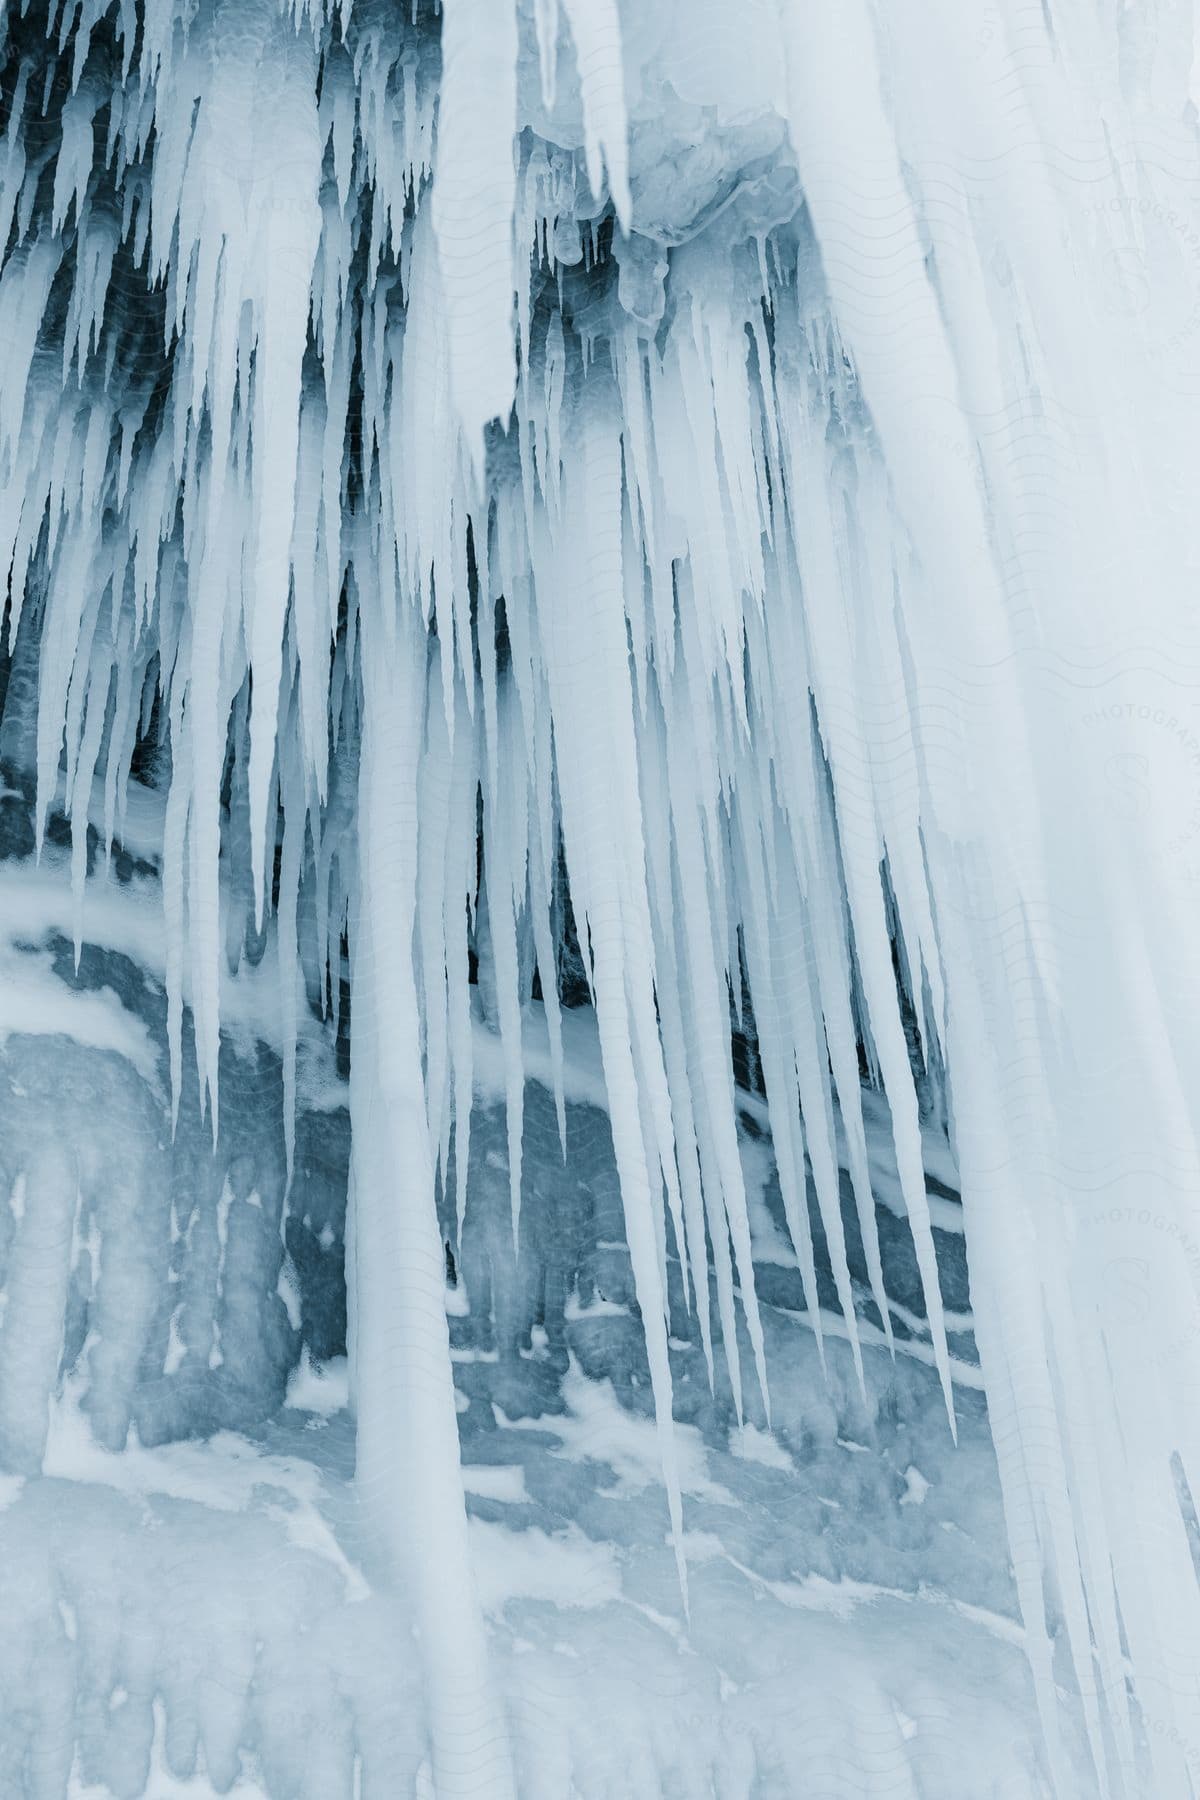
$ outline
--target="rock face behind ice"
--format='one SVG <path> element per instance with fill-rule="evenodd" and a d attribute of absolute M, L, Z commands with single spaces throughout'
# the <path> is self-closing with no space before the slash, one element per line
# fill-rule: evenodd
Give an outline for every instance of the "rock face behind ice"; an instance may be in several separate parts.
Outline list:
<path fill-rule="evenodd" d="M 525 1087 L 521 1209 L 517 1246 L 513 1242 L 504 1106 L 479 1093 L 472 1119 L 467 1207 L 460 1240 L 455 1234 L 453 1165 L 441 1208 L 450 1281 L 448 1304 L 464 1454 L 470 1461 L 490 1439 L 498 1407 L 508 1427 L 557 1429 L 583 1382 L 603 1383 L 618 1411 L 649 1431 L 654 1414 L 649 1363 L 625 1230 L 608 1115 L 579 1085 L 566 1107 L 567 1155 L 562 1155 L 552 1099 L 540 1082 Z M 747 1110 L 741 1143 L 753 1227 L 756 1279 L 773 1360 L 772 1423 L 795 1456 L 832 1452 L 840 1434 L 869 1440 L 880 1421 L 933 1402 L 930 1428 L 945 1431 L 927 1387 L 933 1361 L 907 1223 L 881 1201 L 877 1213 L 899 1357 L 872 1361 L 867 1398 L 860 1394 L 840 1322 L 834 1278 L 814 1210 L 818 1287 L 826 1336 L 826 1369 L 821 1369 L 795 1257 L 787 1242 L 775 1163 Z M 707 1298 L 713 1334 L 713 1381 L 710 1386 L 699 1316 L 705 1295 L 686 1295 L 676 1245 L 668 1235 L 666 1258 L 674 1419 L 722 1446 L 739 1424 L 729 1360 L 721 1339 L 715 1278 Z M 935 1235 L 943 1294 L 950 1309 L 960 1420 L 982 1407 L 966 1291 L 963 1239 L 953 1228 L 957 1203 L 946 1200 Z M 866 1344 L 884 1345 L 854 1220 L 853 1198 L 846 1178 L 843 1208 L 859 1322 Z M 746 1321 L 738 1309 L 742 1415 L 753 1432 L 769 1423 L 755 1377 Z"/>
<path fill-rule="evenodd" d="M 316 1365 L 346 1352 L 344 1238 L 350 1134 L 346 1108 L 327 1104 L 298 1113 L 293 1183 L 286 1189 L 281 1062 L 265 1041 L 223 1041 L 221 1131 L 215 1153 L 200 1106 L 189 1046 L 175 1136 L 166 1089 L 165 1001 L 158 977 L 125 953 L 85 941 L 77 972 L 70 943 L 53 928 L 34 942 L 5 943 L 5 1034 L 0 1045 L 0 1469 L 31 1474 L 40 1468 L 52 1395 L 69 1386 L 103 1449 L 123 1449 L 132 1425 L 144 1445 L 254 1427 L 278 1411 L 304 1347 Z M 458 1235 L 453 1157 L 442 1194 L 453 1338 L 461 1353 L 497 1360 L 505 1410 L 514 1418 L 559 1410 L 569 1348 L 589 1376 L 611 1380 L 623 1403 L 641 1413 L 650 1405 L 649 1375 L 606 1112 L 583 1093 L 567 1103 L 568 1156 L 563 1159 L 550 1092 L 537 1079 L 526 1082 L 521 1221 L 513 1244 L 504 1106 L 479 1093 L 473 1117 L 466 1217 Z M 734 1406 L 715 1318 L 717 1397 L 708 1395 L 695 1304 L 687 1306 L 674 1244 L 668 1261 L 679 1414 L 728 1425 Z M 779 1189 L 768 1151 L 744 1139 L 764 1297 L 793 1313 L 804 1312 L 795 1258 L 782 1253 Z M 915 1325 L 920 1301 L 905 1224 L 881 1206 L 889 1288 Z M 953 1305 L 965 1287 L 961 1237 L 938 1231 L 944 1290 Z M 20 886 L 27 865 L 0 862 L 0 885 Z M 818 1261 L 822 1304 L 836 1308 L 832 1273 Z M 851 1256 L 865 1318 L 871 1317 L 865 1272 Z M 757 1418 L 752 1377 L 743 1398 Z"/>
<path fill-rule="evenodd" d="M 100 1446 L 123 1449 L 132 1423 L 144 1444 L 253 1425 L 279 1407 L 306 1334 L 319 1355 L 335 1351 L 345 1304 L 330 1296 L 331 1230 L 340 1230 L 345 1181 L 335 1173 L 347 1133 L 328 1118 L 335 1172 L 306 1132 L 292 1202 L 306 1209 L 298 1218 L 285 1211 L 279 1067 L 264 1049 L 252 1063 L 230 1056 L 227 1109 L 216 1154 L 195 1108 L 184 1107 L 174 1144 L 167 1105 L 121 1054 L 80 1044 L 64 1030 L 45 1035 L 13 1034 L 0 1053 L 0 1130 L 4 1203 L 0 1205 L 0 1465 L 12 1473 L 32 1473 L 41 1465 L 50 1397 L 64 1380 L 72 1385 Z M 304 1222 L 317 1213 L 328 1248 Z M 308 1321 L 303 1314 L 306 1290 L 313 1300 Z"/>
<path fill-rule="evenodd" d="M 52 1396 L 69 1387 L 101 1448 L 122 1450 L 133 1428 L 144 1445 L 253 1426 L 278 1410 L 304 1343 L 318 1360 L 345 1349 L 343 1242 L 349 1139 L 348 1114 L 326 1090 L 318 1110 L 298 1113 L 293 1180 L 287 1188 L 281 1062 L 246 1006 L 221 1048 L 222 1110 L 217 1147 L 201 1111 L 190 1043 L 185 1054 L 178 1120 L 172 1130 L 163 971 L 146 903 L 160 904 L 154 876 L 137 878 L 134 858 L 89 881 L 78 965 L 70 939 L 70 891 L 52 848 L 39 870 L 29 862 L 19 797 L 10 790 L 3 808 L 0 1040 L 0 1470 L 25 1475 L 41 1468 Z"/>

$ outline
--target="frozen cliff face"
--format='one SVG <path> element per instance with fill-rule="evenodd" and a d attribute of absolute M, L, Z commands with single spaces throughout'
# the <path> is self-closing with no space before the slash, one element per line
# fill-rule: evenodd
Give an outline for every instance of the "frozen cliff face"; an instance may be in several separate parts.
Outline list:
<path fill-rule="evenodd" d="M 3 804 L 5 1206 L 0 1211 L 0 1492 L 5 1630 L 0 1785 L 24 1797 L 252 1793 L 317 1800 L 427 1792 L 426 1742 L 407 1598 L 391 1594 L 352 1494 L 355 1436 L 347 1407 L 344 1230 L 349 1143 L 335 1043 L 307 1022 L 292 1181 L 287 1187 L 277 1012 L 248 959 L 227 986 L 221 1129 L 215 1151 L 189 1069 L 172 1138 L 155 864 L 149 842 L 92 867 L 77 965 L 65 851 L 29 861 L 29 805 L 14 776 Z M 445 1284 L 473 1563 L 523 1793 L 555 1795 L 572 1780 L 604 1793 L 791 1791 L 806 1770 L 856 1793 L 881 1755 L 913 1762 L 929 1794 L 984 1797 L 1001 1769 L 1015 1794 L 1038 1792 L 1036 1741 L 1003 1554 L 1000 1504 L 967 1313 L 960 1213 L 942 1132 L 931 1120 L 924 1141 L 959 1395 L 960 1452 L 947 1433 L 885 1116 L 867 1094 L 868 1143 L 899 1361 L 887 1358 L 847 1173 L 841 1205 L 866 1355 L 866 1394 L 839 1326 L 837 1285 L 812 1197 L 826 1364 L 822 1369 L 757 1093 L 741 1089 L 739 1136 L 773 1394 L 771 1422 L 752 1389 L 737 1406 L 720 1342 L 712 1387 L 694 1298 L 689 1308 L 677 1246 L 667 1249 L 671 1365 L 693 1604 L 686 1649 L 671 1616 L 677 1606 L 644 1331 L 625 1227 L 594 1016 L 585 1005 L 563 1015 L 565 1155 L 559 1133 L 544 1007 L 526 1007 L 520 1236 L 513 1249 L 504 1056 L 485 984 L 473 1014 L 475 1089 L 463 1220 L 453 1154 L 440 1198 Z M 968 1719 L 976 1755 L 968 1768 L 928 1725 L 930 1694 Z M 947 1643 L 992 1685 L 988 1701 L 956 1688 Z M 931 1583 L 952 1600 L 916 1601 Z"/>
<path fill-rule="evenodd" d="M 804 1312 L 803 1411 L 873 1411 L 873 1371 L 919 1364 L 964 1445 L 984 1383 L 1040 1739 L 1018 1785 L 1191 1800 L 1200 1723 L 1196 1274 L 1200 981 L 1194 914 L 1200 747 L 1195 725 L 1199 167 L 1187 7 L 996 3 L 820 9 L 803 0 L 413 0 L 33 0 L 0 16 L 0 478 L 4 811 L 5 1315 L 0 1351 L 0 1447 L 27 1517 L 54 1462 L 57 1401 L 100 1468 L 237 1426 L 266 1432 L 286 1394 L 330 1397 L 344 1340 L 363 1557 L 419 1635 L 420 1742 L 402 1776 L 377 1756 L 370 1780 L 505 1800 L 530 1782 L 461 1477 L 461 1420 L 594 1415 L 593 1381 L 652 1419 L 659 1486 L 643 1513 L 654 1613 L 690 1630 L 718 1559 L 688 1510 L 716 1484 L 686 1430 L 773 1430 L 789 1413 L 776 1314 Z M 801 1744 L 708 1744 L 697 1779 L 738 1793 L 803 1771 Z M 909 1706 L 873 1685 L 864 1716 L 899 1767 Z M 602 1778 L 623 1794 L 656 1786 L 640 1752 Z M 782 1576 L 742 1556 L 741 1599 Z M 244 1727 L 222 1714 L 221 1781 Z M 769 1654 L 812 1666 L 782 1625 Z M 861 1739 L 844 1779 L 868 1780 Z M 551 1756 L 542 1787 L 571 1789 Z"/>
<path fill-rule="evenodd" d="M 149 844 L 92 868 L 78 965 L 71 942 L 71 890 L 63 851 L 29 862 L 29 804 L 15 781 L 3 803 L 5 1207 L 0 1208 L 0 1520 L 4 1557 L 0 1787 L 24 1797 L 243 1793 L 317 1800 L 427 1792 L 425 1730 L 406 1599 L 390 1594 L 348 1485 L 355 1457 L 345 1378 L 344 1226 L 349 1143 L 335 1044 L 307 1024 L 291 1186 L 287 1183 L 277 1014 L 246 960 L 226 991 L 222 1118 L 215 1152 L 189 1064 L 173 1139 L 154 864 Z M 594 1017 L 586 1006 L 563 1015 L 565 1157 L 558 1127 L 544 1008 L 526 1008 L 520 1247 L 513 1246 L 503 1052 L 483 987 L 473 1021 L 475 1087 L 463 1221 L 453 1154 L 440 1200 L 449 1323 L 473 1560 L 523 1793 L 558 1795 L 571 1780 L 603 1793 L 790 1792 L 807 1771 L 856 1793 L 880 1756 L 912 1762 L 929 1794 L 984 1799 L 1000 1769 L 1015 1794 L 1037 1793 L 1037 1752 L 1003 1552 L 999 1496 L 970 1335 L 959 1210 L 942 1133 L 931 1121 L 924 1141 L 959 1393 L 961 1451 L 949 1443 L 886 1122 L 866 1096 L 873 1187 L 900 1361 L 890 1362 L 873 1304 L 849 1175 L 841 1176 L 849 1259 L 866 1345 L 866 1395 L 837 1322 L 838 1287 L 811 1202 L 827 1340 L 823 1370 L 788 1232 L 760 1094 L 741 1089 L 739 1138 L 773 1391 L 772 1422 L 751 1390 L 740 1417 L 719 1342 L 714 1392 L 676 1247 L 667 1251 L 671 1364 L 693 1597 L 687 1647 L 680 1641 L 645 1338 L 627 1240 Z M 976 1755 L 968 1768 L 929 1725 L 930 1695 L 968 1719 Z M 990 1698 L 956 1689 L 949 1644 L 990 1682 Z M 916 1601 L 930 1583 L 954 1600 Z"/>
<path fill-rule="evenodd" d="M 559 1136 L 543 1010 L 527 1008 L 520 1243 L 513 1249 L 502 1045 L 478 1008 L 466 1212 L 458 1225 L 454 1160 L 441 1197 L 445 1281 L 472 1564 L 522 1794 L 793 1793 L 798 1780 L 849 1796 L 900 1768 L 937 1800 L 1040 1794 L 1039 1753 L 965 1291 L 961 1217 L 939 1128 L 924 1139 L 956 1375 L 960 1446 L 950 1442 L 885 1120 L 867 1096 L 868 1142 L 899 1358 L 886 1354 L 846 1173 L 842 1203 L 864 1346 L 866 1393 L 859 1386 L 812 1197 L 826 1343 L 822 1367 L 757 1096 L 742 1089 L 739 1135 L 773 1398 L 771 1422 L 751 1389 L 739 1414 L 719 1343 L 714 1392 L 676 1249 L 667 1251 L 670 1351 L 692 1613 L 683 1635 L 655 1432 L 651 1382 L 591 1009 L 577 1008 L 563 1020 L 566 1157 Z M 23 859 L 17 792 L 4 802 L 16 853 L 0 864 L 7 941 L 3 1060 L 7 1206 L 0 1213 L 0 1416 L 3 1645 L 0 1649 L 0 1788 L 36 1800 L 222 1793 L 315 1800 L 428 1793 L 428 1750 L 408 1595 L 392 1591 L 353 1494 L 354 1429 L 346 1408 L 343 1231 L 348 1144 L 335 1058 L 307 1066 L 285 1199 L 281 1074 L 269 1010 L 228 990 L 222 1120 L 216 1152 L 189 1081 L 171 1143 L 164 1000 L 148 918 L 149 863 L 90 890 L 78 971 L 69 939 L 69 873 L 51 852 L 40 871 Z"/>

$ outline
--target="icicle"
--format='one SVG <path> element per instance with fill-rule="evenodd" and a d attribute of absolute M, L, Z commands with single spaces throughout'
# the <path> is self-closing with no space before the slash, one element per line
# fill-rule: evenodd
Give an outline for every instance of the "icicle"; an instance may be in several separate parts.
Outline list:
<path fill-rule="evenodd" d="M 688 786 L 694 742 L 679 715 L 668 721 L 668 785 L 671 798 L 671 823 L 676 865 L 675 913 L 680 925 L 679 956 L 685 983 L 691 1075 L 708 1123 L 704 1136 L 711 1148 L 711 1159 L 701 1158 L 706 1190 L 711 1186 L 719 1196 L 733 1244 L 745 1312 L 761 1393 L 769 1414 L 765 1350 L 757 1304 L 744 1180 L 737 1148 L 732 1069 L 723 976 L 708 900 L 711 885 L 700 836 L 698 810 Z M 680 679 L 673 690 L 682 707 L 687 705 L 686 683 Z M 741 1417 L 741 1396 L 735 1391 L 735 1400 Z"/>
<path fill-rule="evenodd" d="M 506 422 L 517 382 L 513 335 L 513 229 L 516 189 L 513 142 L 517 124 L 517 26 L 514 0 L 445 0 L 442 37 L 443 73 L 438 122 L 438 157 L 432 205 L 446 310 L 453 395 L 476 472 L 482 475 L 483 427 L 496 416 Z"/>
<path fill-rule="evenodd" d="M 122 778 L 131 764 L 138 721 L 134 704 L 136 689 L 135 673 L 140 672 L 135 662 L 132 643 L 133 623 L 130 608 L 121 607 L 114 657 L 116 687 L 112 719 L 109 733 L 104 780 L 104 846 L 107 865 L 115 838 L 119 800 L 124 790 Z"/>
<path fill-rule="evenodd" d="M 751 826 L 743 820 L 741 868 L 747 889 L 743 929 L 755 1004 L 760 1052 L 766 1084 L 772 1139 L 786 1223 L 797 1257 L 806 1305 L 814 1330 L 819 1359 L 825 1368 L 824 1340 L 806 1193 L 804 1139 L 796 1105 L 795 1054 L 788 1051 L 780 1004 L 781 989 L 772 966 L 766 892 L 762 876 L 762 844 L 751 840 Z M 848 1329 L 854 1330 L 850 1316 L 847 1320 Z"/>
<path fill-rule="evenodd" d="M 289 594 L 289 557 L 295 513 L 300 422 L 300 379 L 308 328 L 309 290 L 322 220 L 316 201 L 320 160 L 310 59 L 297 47 L 292 56 L 299 65 L 282 86 L 272 123 L 280 133 L 279 166 L 288 176 L 265 216 L 266 240 L 259 251 L 267 276 L 256 323 L 254 423 L 255 536 L 249 641 L 255 689 L 250 724 L 249 776 L 252 861 L 257 925 L 261 926 L 264 897 L 268 791 L 274 759 L 285 617 Z"/>
<path fill-rule="evenodd" d="M 450 797 L 450 821 L 446 845 L 444 935 L 446 950 L 450 1053 L 453 1072 L 454 1148 L 456 1172 L 456 1213 L 459 1244 L 466 1210 L 473 1086 L 473 1038 L 468 966 L 468 899 L 474 891 L 476 859 L 476 774 L 471 733 L 466 729 L 466 698 L 461 676 L 454 687 L 459 726 L 454 734 Z"/>
<path fill-rule="evenodd" d="M 629 185 L 620 19 L 615 0 L 562 0 L 576 49 L 585 122 L 588 176 L 593 195 L 598 201 L 602 192 L 602 172 L 607 171 L 610 192 L 619 222 L 626 232 L 631 226 L 632 204 Z"/>
<path fill-rule="evenodd" d="M 297 1041 L 299 1029 L 298 985 L 297 910 L 305 839 L 307 811 L 303 772 L 295 756 L 282 757 L 278 784 L 282 811 L 282 843 L 279 870 L 277 912 L 277 948 L 282 1025 L 284 1123 L 287 1187 L 290 1192 L 295 1156 L 296 1083 Z M 297 729 L 286 734 L 293 742 L 301 736 Z"/>
<path fill-rule="evenodd" d="M 486 525 L 474 533 L 478 588 L 477 617 L 486 748 L 484 778 L 486 815 L 484 872 L 489 943 L 493 960 L 499 1025 L 505 1072 L 505 1100 L 513 1243 L 516 1250 L 520 1214 L 524 1084 L 521 1029 L 523 995 L 519 990 L 516 924 L 516 910 L 525 888 L 525 820 L 514 815 L 514 805 L 522 796 L 513 786 L 511 704 L 500 688 L 496 655 L 496 617 L 490 586 Z M 521 868 L 514 866 L 518 844 L 521 850 Z"/>
<path fill-rule="evenodd" d="M 69 800 L 72 844 L 71 859 L 74 963 L 78 973 L 82 950 L 84 901 L 87 874 L 88 828 L 93 779 L 105 727 L 108 721 L 111 677 L 111 645 L 106 634 L 96 639 L 94 662 L 88 689 L 87 714 Z"/>
<path fill-rule="evenodd" d="M 180 711 L 172 719 L 171 737 L 173 766 L 173 779 L 167 802 L 162 857 L 163 904 L 166 939 L 165 985 L 167 998 L 167 1032 L 171 1083 L 172 1133 L 177 1127 L 182 1086 L 183 967 L 185 942 L 186 836 L 188 825 L 187 777 L 190 769 L 191 747 L 187 729 Z"/>
<path fill-rule="evenodd" d="M 628 960 L 631 948 L 650 953 L 648 918 L 635 937 L 639 909 L 635 871 L 615 868 L 609 850 L 623 839 L 639 843 L 636 773 L 633 764 L 633 704 L 626 655 L 620 564 L 621 477 L 619 444 L 607 392 L 602 388 L 591 397 L 580 425 L 579 462 L 570 494 L 569 540 L 585 546 L 586 582 L 565 582 L 541 618 L 556 716 L 571 716 L 576 725 L 556 745 L 566 851 L 579 875 L 577 912 L 590 937 L 598 1027 L 631 1259 L 646 1335 L 657 1426 L 679 1578 L 686 1605 L 687 1579 L 682 1540 L 682 1509 L 671 1416 L 671 1375 L 653 1215 L 655 1205 L 639 1106 L 633 1045 L 636 1032 L 644 1057 L 651 1038 L 638 1009 L 653 1012 L 646 986 L 649 969 Z M 616 826 L 616 805 L 624 814 L 621 829 Z"/>
<path fill-rule="evenodd" d="M 446 1178 L 447 1151 L 446 1134 L 451 1116 L 449 1022 L 447 981 L 450 964 L 446 941 L 445 898 L 453 762 L 447 720 L 440 694 L 433 690 L 443 687 L 440 677 L 432 682 L 427 704 L 426 740 L 421 762 L 417 872 L 417 918 L 426 1048 L 426 1079 L 428 1128 L 431 1142 L 438 1146 L 437 1169 L 442 1180 Z M 439 640 L 430 642 L 431 663 L 440 661 L 443 654 Z"/>

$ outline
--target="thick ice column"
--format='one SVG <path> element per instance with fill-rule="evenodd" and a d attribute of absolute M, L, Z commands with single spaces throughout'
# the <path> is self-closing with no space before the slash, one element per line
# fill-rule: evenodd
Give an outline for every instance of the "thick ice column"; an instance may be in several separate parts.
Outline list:
<path fill-rule="evenodd" d="M 354 1049 L 352 1060 L 354 1346 L 359 1494 L 385 1562 L 413 1595 L 428 1684 L 435 1782 L 439 1800 L 513 1795 L 507 1736 L 490 1684 L 485 1636 L 471 1575 L 444 1294 L 444 1252 L 436 1215 L 433 1158 L 423 1080 L 413 942 L 416 908 L 418 762 L 424 726 L 427 644 L 414 613 L 404 612 L 391 639 L 368 611 L 364 619 L 364 709 L 359 798 L 359 890 L 352 932 Z"/>

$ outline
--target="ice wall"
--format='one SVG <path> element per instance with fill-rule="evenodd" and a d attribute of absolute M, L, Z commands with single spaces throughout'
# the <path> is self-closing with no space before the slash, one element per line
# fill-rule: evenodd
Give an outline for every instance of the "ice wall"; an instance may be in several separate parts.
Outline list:
<path fill-rule="evenodd" d="M 730 1028 L 753 1023 L 785 1213 L 810 1311 L 818 1313 L 806 1162 L 852 1352 L 860 1334 L 837 1179 L 842 1133 L 870 1287 L 890 1331 L 858 1087 L 863 1069 L 887 1099 L 901 1193 L 952 1429 L 950 1359 L 921 1159 L 920 1112 L 949 1118 L 961 1167 L 976 1320 L 1045 1732 L 1059 1788 L 1057 1679 L 1083 1692 L 1101 1789 L 1135 1792 L 1134 1735 L 1150 1733 L 1156 1795 L 1189 1794 L 1187 1745 L 1200 1743 L 1200 1603 L 1188 1535 L 1200 1453 L 1193 1410 L 1196 1154 L 1194 798 L 1197 153 L 1186 6 L 846 4 L 451 0 L 444 5 L 91 0 L 6 10 L 0 134 L 0 514 L 12 663 L 4 728 L 36 775 L 36 846 L 59 795 L 74 836 L 75 945 L 83 943 L 89 815 L 104 846 L 126 829 L 133 764 L 160 790 L 168 1118 L 179 1119 L 195 1062 L 196 1108 L 219 1143 L 224 978 L 268 932 L 278 1011 L 283 1175 L 295 1169 L 299 1051 L 310 1014 L 341 1008 L 347 955 L 355 1030 L 350 1322 L 364 1487 L 382 1542 L 423 1592 L 439 1793 L 509 1790 L 463 1550 L 435 1179 L 469 1167 L 472 959 L 490 988 L 502 1054 L 511 1227 L 520 1230 L 524 1006 L 536 975 L 562 1120 L 560 978 L 570 945 L 593 999 L 619 1184 L 684 1586 L 667 1340 L 668 1251 L 675 1253 L 711 1359 L 722 1342 L 736 1404 L 770 1389 L 735 1120 Z M 29 1175 L 56 1270 L 73 1202 L 53 1145 Z M 23 1381 L 42 1383 L 51 1355 L 31 1320 Z M 442 1547 L 436 1593 L 412 1556 Z"/>

